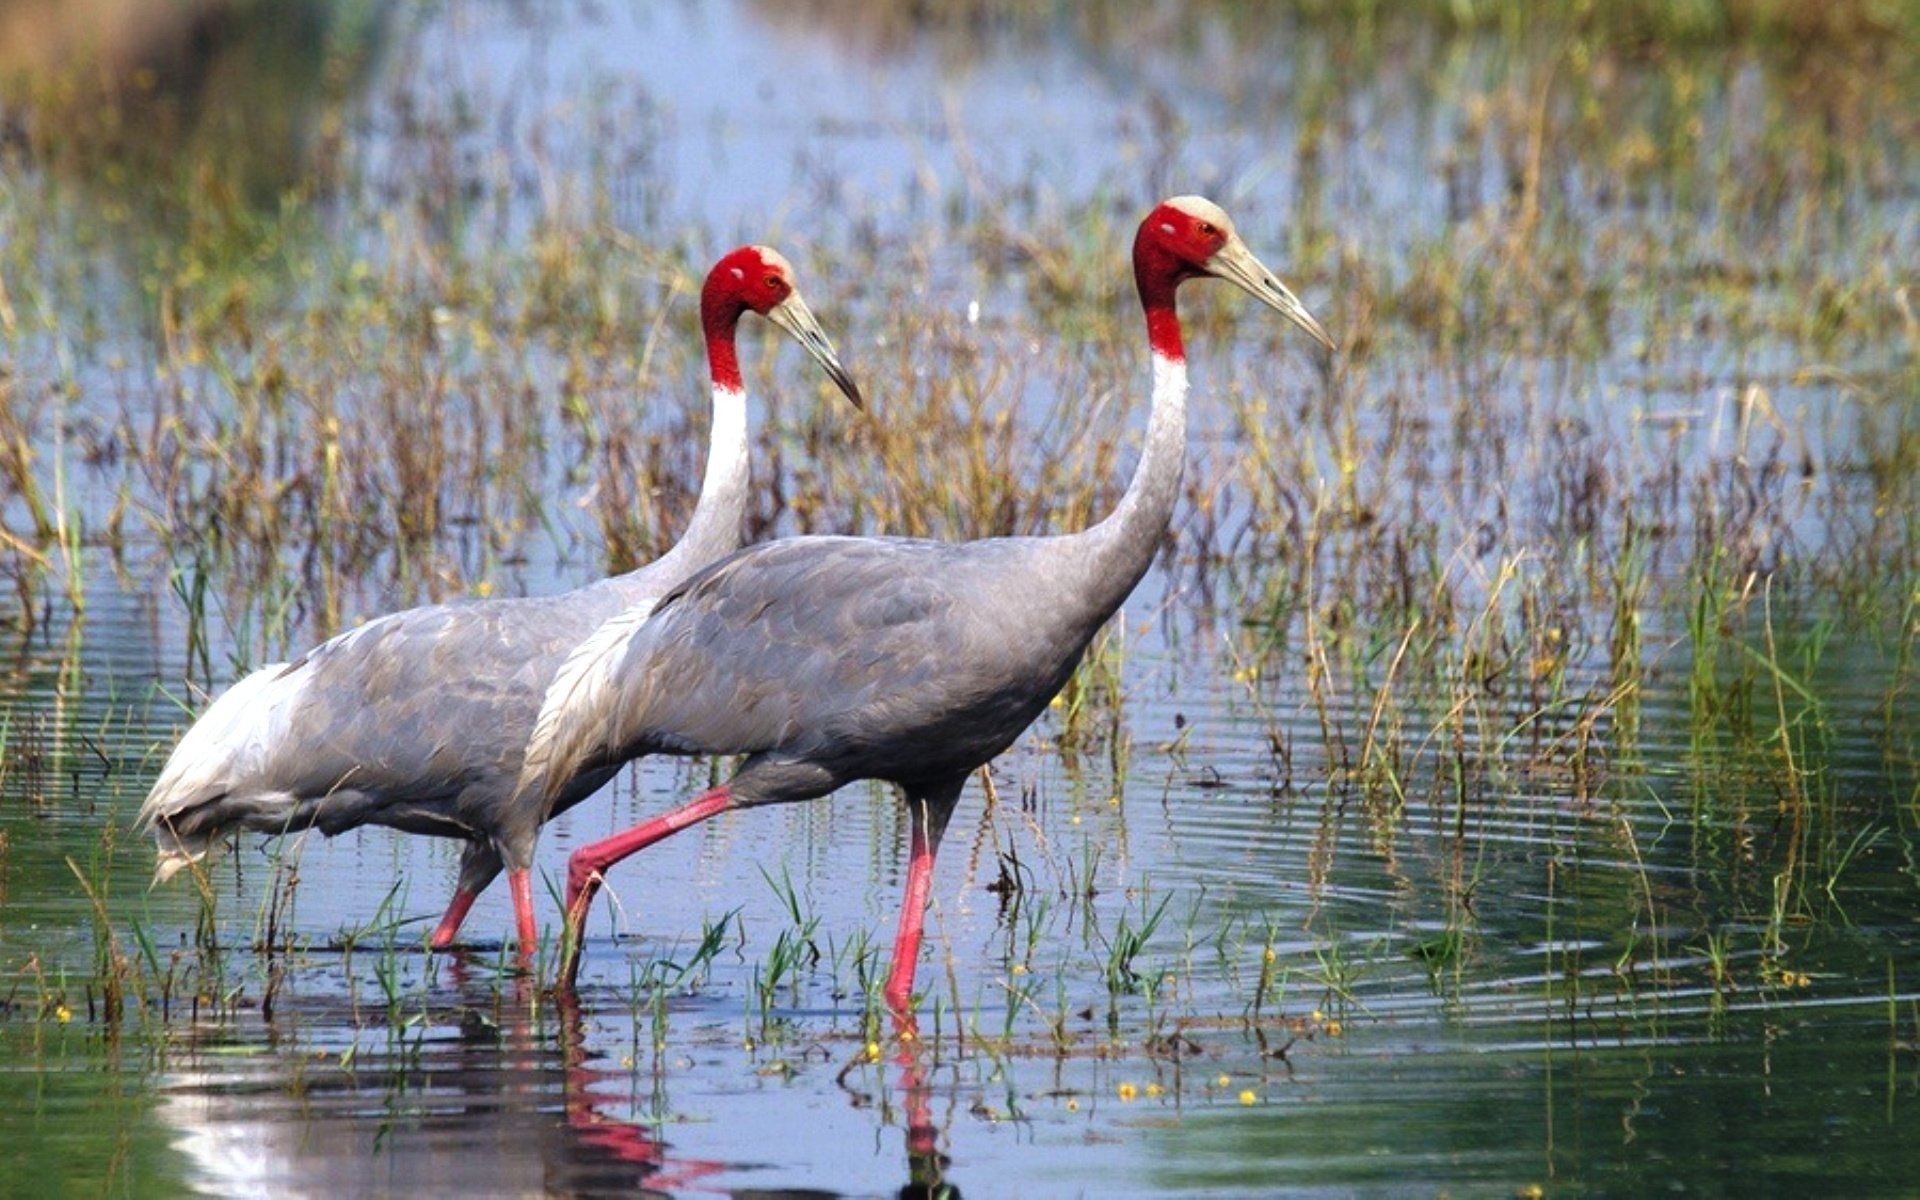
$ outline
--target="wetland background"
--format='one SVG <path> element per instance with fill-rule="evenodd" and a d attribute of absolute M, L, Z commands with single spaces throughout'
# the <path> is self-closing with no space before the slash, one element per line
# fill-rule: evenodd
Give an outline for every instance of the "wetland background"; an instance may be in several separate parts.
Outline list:
<path fill-rule="evenodd" d="M 1920 785 L 1915 653 L 1920 631 L 1920 278 L 1920 7 L 1908 2 L 1294 3 L 570 4 L 13 3 L 0 6 L 0 995 L 0 1134 L 22 1193 L 588 1192 L 894 1194 L 907 1179 L 980 1195 L 1908 1190 L 1920 1167 Z M 696 489 L 707 416 L 693 294 L 708 263 L 742 240 L 779 246 L 873 403 L 851 416 L 789 349 L 749 337 L 759 537 L 819 530 L 970 536 L 1076 528 L 1107 509 L 1131 466 L 1148 382 L 1125 240 L 1154 199 L 1192 190 L 1217 198 L 1344 347 L 1331 371 L 1223 290 L 1188 289 L 1195 446 L 1167 551 L 1051 714 L 963 799 L 937 873 L 917 1049 L 869 1048 L 907 833 L 883 790 L 717 820 L 621 867 L 571 1011 L 510 976 L 497 943 L 434 959 L 422 947 L 454 874 L 453 846 L 373 830 L 332 841 L 243 841 L 203 882 L 147 891 L 152 848 L 126 827 L 175 739 L 212 691 L 370 616 L 420 602 L 570 588 L 670 545 Z M 647 762 L 546 832 L 541 863 L 689 794 L 713 764 Z M 468 923 L 483 940 L 509 927 L 500 888 Z"/>

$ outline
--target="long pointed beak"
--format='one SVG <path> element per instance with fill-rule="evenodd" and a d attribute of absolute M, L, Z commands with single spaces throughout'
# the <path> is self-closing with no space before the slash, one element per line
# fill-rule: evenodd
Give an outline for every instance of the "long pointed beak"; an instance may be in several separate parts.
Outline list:
<path fill-rule="evenodd" d="M 797 290 L 767 312 L 768 318 L 802 345 L 815 359 L 856 408 L 864 408 L 863 400 L 856 385 L 840 361 L 835 350 Z"/>
<path fill-rule="evenodd" d="M 1338 349 L 1332 339 L 1289 289 L 1253 255 L 1237 236 L 1230 238 L 1205 265 L 1209 272 L 1235 284 L 1291 321 L 1331 351 Z"/>

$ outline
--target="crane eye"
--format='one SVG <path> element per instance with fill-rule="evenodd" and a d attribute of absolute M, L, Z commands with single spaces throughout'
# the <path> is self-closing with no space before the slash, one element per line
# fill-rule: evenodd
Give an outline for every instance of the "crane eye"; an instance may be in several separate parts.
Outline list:
<path fill-rule="evenodd" d="M 1216 236 L 1219 231 L 1211 222 L 1202 221 L 1199 225 L 1199 229 L 1202 234 L 1208 237 Z"/>
<path fill-rule="evenodd" d="M 784 280 L 777 274 L 769 274 L 766 278 L 766 286 L 771 290 L 777 292 L 784 290 Z"/>

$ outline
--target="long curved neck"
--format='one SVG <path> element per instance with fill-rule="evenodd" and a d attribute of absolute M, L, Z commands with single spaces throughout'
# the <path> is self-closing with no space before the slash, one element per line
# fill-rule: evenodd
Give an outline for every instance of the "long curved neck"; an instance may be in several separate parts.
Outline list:
<path fill-rule="evenodd" d="M 750 486 L 746 401 L 735 370 L 733 386 L 723 384 L 716 370 L 712 391 L 712 415 L 708 455 L 699 495 L 687 529 L 661 562 L 684 563 L 688 572 L 740 548 Z"/>
<path fill-rule="evenodd" d="M 1179 491 L 1185 461 L 1187 373 L 1178 324 L 1170 303 L 1163 309 L 1148 308 L 1153 375 L 1151 411 L 1142 455 L 1124 495 L 1110 515 L 1073 540 L 1087 572 L 1082 581 L 1082 592 L 1091 613 L 1102 620 L 1119 608 L 1147 571 L 1169 525 Z"/>
<path fill-rule="evenodd" d="M 665 555 L 643 568 L 650 580 L 667 580 L 671 584 L 740 547 L 750 487 L 749 450 L 745 393 L 735 345 L 735 331 L 742 307 L 703 302 L 702 315 L 711 378 L 712 414 L 708 456 L 698 498 L 686 531 Z"/>

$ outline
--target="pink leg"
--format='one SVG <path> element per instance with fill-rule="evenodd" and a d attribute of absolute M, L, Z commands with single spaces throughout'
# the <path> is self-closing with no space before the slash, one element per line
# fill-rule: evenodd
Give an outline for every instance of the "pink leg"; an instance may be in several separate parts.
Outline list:
<path fill-rule="evenodd" d="M 883 994 L 889 1010 L 903 1031 L 912 1029 L 911 994 L 923 933 L 924 913 L 930 896 L 935 849 L 929 838 L 920 805 L 914 802 L 910 864 L 891 966 Z"/>
<path fill-rule="evenodd" d="M 445 950 L 453 944 L 462 925 L 479 893 L 459 887 L 455 892 L 443 917 L 432 936 L 431 945 L 434 950 Z"/>
<path fill-rule="evenodd" d="M 516 916 L 518 932 L 519 955 L 523 962 L 531 961 L 537 946 L 538 936 L 533 910 L 533 901 L 529 869 L 517 869 L 508 871 L 509 884 Z"/>
<path fill-rule="evenodd" d="M 570 985 L 577 970 L 581 938 L 588 909 L 609 868 L 642 849 L 735 805 L 728 787 L 722 784 L 679 808 L 604 839 L 578 848 L 569 859 L 566 911 L 567 960 L 563 966 L 563 979 Z"/>

